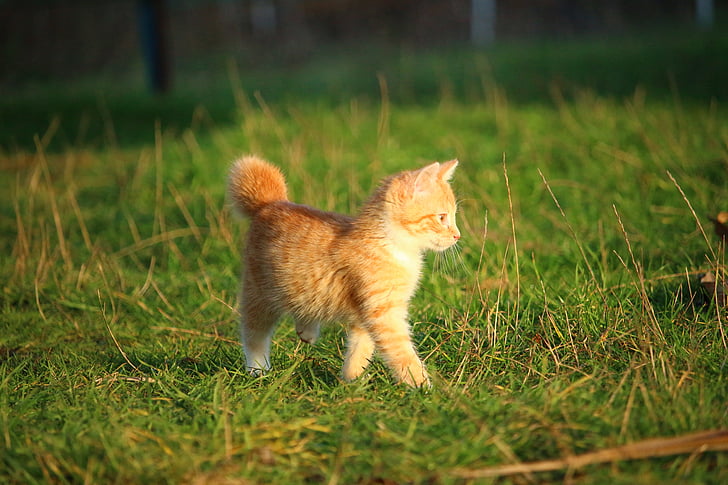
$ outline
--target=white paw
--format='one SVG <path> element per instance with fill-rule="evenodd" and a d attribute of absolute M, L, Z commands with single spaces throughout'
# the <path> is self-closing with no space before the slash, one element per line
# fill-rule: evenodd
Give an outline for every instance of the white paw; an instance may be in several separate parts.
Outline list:
<path fill-rule="evenodd" d="M 261 377 L 270 369 L 266 369 L 259 367 L 248 367 L 248 371 L 251 376 L 254 377 Z"/>
<path fill-rule="evenodd" d="M 254 377 L 259 377 L 267 373 L 271 368 L 268 357 L 263 356 L 252 356 L 247 359 L 247 369 L 250 375 Z"/>

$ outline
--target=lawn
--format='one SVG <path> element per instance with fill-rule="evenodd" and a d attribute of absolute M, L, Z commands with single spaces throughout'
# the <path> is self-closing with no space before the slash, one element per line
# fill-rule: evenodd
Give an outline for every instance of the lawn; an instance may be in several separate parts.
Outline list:
<path fill-rule="evenodd" d="M 354 57 L 334 52 L 295 68 L 265 67 L 253 72 L 230 64 L 211 80 L 178 78 L 178 92 L 161 100 L 147 96 L 138 82 L 86 81 L 80 84 L 29 86 L 0 101 L 0 474 L 2 483 L 525 483 L 725 483 L 728 479 L 728 454 L 706 450 L 499 478 L 473 478 L 484 467 L 559 458 L 659 437 L 728 428 L 728 329 L 725 306 L 700 284 L 700 274 L 710 271 L 723 281 L 725 253 L 708 217 L 728 208 L 728 34 L 712 33 L 501 46 L 485 51 L 456 48 L 426 52 L 404 50 Z M 454 252 L 428 256 L 425 275 L 410 308 L 414 339 L 434 378 L 431 391 L 413 390 L 393 384 L 381 362 L 375 362 L 364 379 L 348 384 L 339 381 L 344 335 L 341 326 L 327 327 L 315 347 L 300 343 L 290 321 L 283 321 L 274 338 L 273 371 L 261 379 L 246 375 L 235 322 L 240 244 L 246 223 L 233 217 L 224 196 L 228 163 L 247 151 L 262 155 L 284 168 L 293 201 L 353 214 L 381 177 L 434 160 L 460 159 L 455 181 L 462 238 Z"/>

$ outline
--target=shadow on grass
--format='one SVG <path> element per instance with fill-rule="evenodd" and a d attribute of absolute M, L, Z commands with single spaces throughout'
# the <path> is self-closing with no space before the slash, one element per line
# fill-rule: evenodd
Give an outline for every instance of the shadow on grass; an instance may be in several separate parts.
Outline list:
<path fill-rule="evenodd" d="M 254 377 L 249 375 L 242 352 L 239 348 L 232 349 L 219 346 L 202 353 L 197 351 L 189 354 L 173 352 L 167 353 L 158 353 L 141 350 L 127 350 L 123 355 L 115 349 L 110 349 L 106 367 L 110 370 L 106 380 L 130 380 L 142 382 L 153 382 L 161 376 L 176 376 L 181 379 L 190 378 L 208 378 L 223 373 L 229 374 L 238 382 L 255 386 L 279 380 L 295 381 L 298 387 L 313 389 L 328 389 L 341 385 L 339 362 L 331 362 L 328 355 L 322 356 L 319 351 L 295 356 L 282 356 L 271 371 L 262 377 Z"/>
<path fill-rule="evenodd" d="M 228 370 L 233 371 L 244 370 L 245 365 L 238 349 L 226 349 L 219 346 L 201 353 L 197 351 L 193 353 L 187 353 L 174 351 L 166 352 L 152 352 L 141 349 L 137 350 L 127 349 L 123 354 L 113 347 L 114 343 L 110 341 L 111 346 L 107 360 L 109 371 L 113 373 L 120 373 L 132 375 L 143 375 L 152 378 L 160 373 L 179 372 L 185 375 L 211 376 L 219 372 Z"/>
<path fill-rule="evenodd" d="M 701 283 L 702 273 L 677 281 L 667 282 L 656 286 L 648 295 L 649 301 L 670 349 L 682 353 L 688 351 L 682 356 L 719 379 L 724 373 L 728 360 L 722 342 L 722 322 L 726 313 L 725 301 L 717 301 L 714 289 Z"/>
<path fill-rule="evenodd" d="M 716 305 L 715 294 L 711 288 L 700 282 L 706 273 L 697 273 L 671 279 L 655 286 L 653 290 L 648 294 L 649 302 L 657 315 L 668 316 L 678 314 L 687 315 L 705 320 L 715 318 L 719 309 Z"/>

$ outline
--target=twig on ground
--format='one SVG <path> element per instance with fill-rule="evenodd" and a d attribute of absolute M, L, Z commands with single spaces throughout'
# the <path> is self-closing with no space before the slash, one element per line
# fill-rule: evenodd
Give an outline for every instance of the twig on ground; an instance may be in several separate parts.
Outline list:
<path fill-rule="evenodd" d="M 510 475 L 562 470 L 566 469 L 571 470 L 594 464 L 668 456 L 682 454 L 697 454 L 712 451 L 728 451 L 728 429 L 720 429 L 697 432 L 669 438 L 653 438 L 629 444 L 557 459 L 523 463 L 516 463 L 471 470 L 454 470 L 450 475 L 468 479 L 505 476 Z"/>

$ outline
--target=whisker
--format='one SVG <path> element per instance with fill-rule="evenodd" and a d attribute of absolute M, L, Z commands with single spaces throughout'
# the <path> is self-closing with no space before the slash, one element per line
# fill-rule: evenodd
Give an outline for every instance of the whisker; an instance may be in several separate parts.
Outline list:
<path fill-rule="evenodd" d="M 444 274 L 455 275 L 458 271 L 467 270 L 467 266 L 464 262 L 461 253 L 462 249 L 458 246 L 454 245 L 444 251 L 435 253 L 433 270 Z"/>
<path fill-rule="evenodd" d="M 468 267 L 465 262 L 462 256 L 462 248 L 456 244 L 452 249 L 452 251 L 450 254 L 452 261 L 452 265 L 454 269 L 457 269 L 467 271 Z"/>

